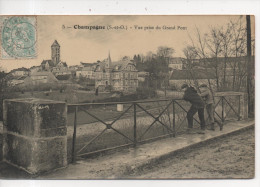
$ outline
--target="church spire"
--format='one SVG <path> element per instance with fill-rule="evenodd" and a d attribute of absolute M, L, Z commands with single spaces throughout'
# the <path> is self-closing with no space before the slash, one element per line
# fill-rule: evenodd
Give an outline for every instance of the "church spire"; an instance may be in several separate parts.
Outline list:
<path fill-rule="evenodd" d="M 110 68 L 111 68 L 111 63 L 110 50 L 109 50 L 107 62 L 107 67 Z"/>

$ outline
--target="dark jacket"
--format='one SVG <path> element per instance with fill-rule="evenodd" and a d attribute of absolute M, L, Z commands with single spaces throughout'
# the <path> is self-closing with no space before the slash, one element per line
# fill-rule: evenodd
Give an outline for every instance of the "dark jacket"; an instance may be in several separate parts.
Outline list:
<path fill-rule="evenodd" d="M 204 108 L 204 104 L 205 106 L 203 99 L 201 97 L 193 87 L 188 87 L 184 93 L 183 99 L 190 102 L 191 104 L 197 108 Z"/>

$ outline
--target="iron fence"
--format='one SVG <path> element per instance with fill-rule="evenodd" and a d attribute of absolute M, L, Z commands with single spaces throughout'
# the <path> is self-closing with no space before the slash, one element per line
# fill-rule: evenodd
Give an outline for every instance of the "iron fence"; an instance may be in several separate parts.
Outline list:
<path fill-rule="evenodd" d="M 131 146 L 137 146 L 137 145 L 145 142 L 167 137 L 174 137 L 179 134 L 184 133 L 187 127 L 187 121 L 186 117 L 190 104 L 181 99 L 162 99 L 160 100 L 154 100 L 127 102 L 92 103 L 70 104 L 68 106 L 69 116 L 69 121 L 73 123 L 73 133 L 71 153 L 72 162 L 75 162 L 77 157 L 85 156 L 122 147 Z M 241 108 L 241 102 L 240 104 L 241 95 L 221 95 L 219 96 L 215 96 L 215 121 L 222 121 L 223 124 L 227 119 L 231 120 L 235 119 L 240 120 L 241 118 L 240 112 Z M 198 128 L 200 123 L 196 114 L 194 117 L 194 127 Z"/>

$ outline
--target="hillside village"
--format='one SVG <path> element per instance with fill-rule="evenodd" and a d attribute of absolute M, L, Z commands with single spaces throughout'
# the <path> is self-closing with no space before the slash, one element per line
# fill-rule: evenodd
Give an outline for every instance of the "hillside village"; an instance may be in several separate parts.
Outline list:
<path fill-rule="evenodd" d="M 67 62 L 61 61 L 60 55 L 61 51 L 59 43 L 55 40 L 51 46 L 51 59 L 43 60 L 38 66 L 34 66 L 28 69 L 23 67 L 22 68 L 14 69 L 8 74 L 8 85 L 11 87 L 16 87 L 20 89 L 36 87 L 45 87 L 42 85 L 53 85 L 54 88 L 62 88 L 66 86 L 74 86 L 75 89 L 79 89 L 91 91 L 117 91 L 129 93 L 134 93 L 140 87 L 148 86 L 147 79 L 152 82 L 151 77 L 153 73 L 141 68 L 134 59 L 124 58 L 118 61 L 112 61 L 109 52 L 107 58 L 102 61 L 98 61 L 93 63 L 88 63 L 82 62 L 78 65 L 68 66 Z M 234 58 L 236 57 L 224 58 L 218 58 L 218 68 L 215 68 L 216 63 L 214 58 L 208 59 L 193 59 L 189 60 L 179 57 L 172 57 L 168 58 L 166 75 L 168 83 L 167 87 L 170 89 L 178 90 L 183 83 L 187 82 L 191 84 L 193 79 L 202 83 L 208 83 L 209 79 L 213 85 L 216 85 L 216 81 L 220 81 L 216 75 L 223 76 L 223 71 L 216 72 L 225 62 L 227 65 L 225 75 L 227 79 L 227 86 L 230 86 L 233 79 L 241 78 L 240 82 L 240 87 L 245 87 L 246 84 L 243 76 L 244 72 L 242 67 L 246 60 L 244 57 Z M 239 64 L 236 62 L 242 62 L 242 66 L 236 65 L 235 70 L 233 64 Z"/>
<path fill-rule="evenodd" d="M 84 81 L 88 83 L 89 88 L 96 89 L 103 91 L 108 87 L 116 91 L 129 92 L 135 92 L 138 86 L 138 72 L 133 62 L 128 59 L 124 59 L 118 62 L 112 62 L 109 53 L 107 59 L 93 63 L 86 63 L 82 62 L 78 65 L 72 66 L 68 66 L 67 63 L 60 60 L 60 47 L 59 43 L 55 40 L 51 47 L 51 59 L 43 60 L 39 66 L 34 66 L 28 69 L 24 68 L 13 69 L 9 74 L 9 80 L 8 82 L 9 86 L 32 86 L 44 84 L 52 84 L 56 83 L 65 85 L 72 84 L 76 82 L 76 80 L 84 79 Z"/>

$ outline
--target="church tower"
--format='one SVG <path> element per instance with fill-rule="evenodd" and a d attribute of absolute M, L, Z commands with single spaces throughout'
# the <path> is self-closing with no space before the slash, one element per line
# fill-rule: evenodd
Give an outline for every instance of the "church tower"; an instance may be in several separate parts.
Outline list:
<path fill-rule="evenodd" d="M 60 61 L 60 46 L 58 42 L 57 41 L 56 39 L 53 44 L 51 46 L 51 53 L 52 61 L 54 64 L 55 67 Z"/>

